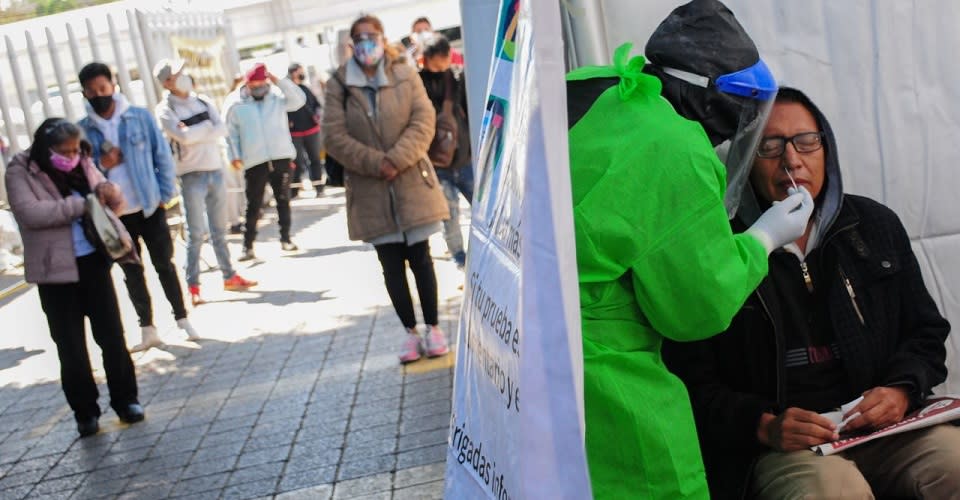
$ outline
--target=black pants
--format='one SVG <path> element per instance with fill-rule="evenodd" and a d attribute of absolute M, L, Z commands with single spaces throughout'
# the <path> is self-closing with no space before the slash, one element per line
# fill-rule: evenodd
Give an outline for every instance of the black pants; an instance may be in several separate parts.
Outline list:
<path fill-rule="evenodd" d="M 309 177 L 316 189 L 321 189 L 323 178 L 323 164 L 320 158 L 321 145 L 319 132 L 311 135 L 300 137 L 292 137 L 292 141 L 297 151 L 296 161 L 296 174 L 294 180 L 301 179 L 304 172 L 309 172 Z M 292 192 L 294 196 L 296 192 L 295 188 Z"/>
<path fill-rule="evenodd" d="M 268 181 L 271 185 L 276 202 L 280 228 L 280 237 L 282 242 L 290 242 L 291 213 L 289 204 L 291 171 L 288 159 L 280 159 L 260 164 L 245 170 L 247 204 L 245 233 L 244 238 L 244 248 L 252 248 L 257 234 L 257 224 L 264 196 L 264 191 Z"/>
<path fill-rule="evenodd" d="M 121 267 L 125 275 L 125 283 L 130 298 L 138 315 L 140 327 L 153 325 L 153 312 L 151 298 L 146 283 L 142 249 L 140 241 L 142 239 L 150 255 L 150 259 L 157 274 L 165 295 L 172 308 L 175 318 L 179 320 L 187 316 L 181 286 L 173 259 L 174 248 L 166 218 L 166 213 L 163 207 L 159 207 L 150 217 L 145 217 L 142 211 L 122 216 L 121 220 L 132 238 L 138 254 L 141 258 L 141 264 L 123 264 Z"/>
<path fill-rule="evenodd" d="M 100 253 L 77 258 L 79 282 L 66 284 L 39 284 L 38 289 L 42 308 L 46 315 L 51 335 L 56 345 L 60 362 L 62 387 L 69 405 L 78 419 L 99 416 L 101 412 L 97 400 L 99 393 L 93 375 L 85 338 L 84 316 L 89 318 L 94 340 L 101 349 L 112 407 L 116 409 L 124 405 L 138 402 L 138 392 L 134 366 L 126 347 L 117 298 L 110 272 L 111 262 Z"/>
<path fill-rule="evenodd" d="M 416 327 L 416 319 L 406 273 L 406 264 L 408 262 L 415 278 L 425 324 L 430 325 L 438 325 L 438 299 L 437 282 L 428 240 L 409 246 L 405 243 L 389 243 L 375 246 L 383 271 L 386 287 L 394 308 L 404 326 L 409 329 Z"/>

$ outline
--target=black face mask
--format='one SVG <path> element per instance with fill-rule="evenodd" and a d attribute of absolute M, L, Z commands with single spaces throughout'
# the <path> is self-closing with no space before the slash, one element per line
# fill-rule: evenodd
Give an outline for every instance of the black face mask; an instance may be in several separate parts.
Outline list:
<path fill-rule="evenodd" d="M 725 94 L 712 89 L 708 89 L 689 84 L 673 77 L 664 74 L 657 68 L 648 67 L 644 71 L 659 77 L 663 83 L 662 95 L 673 105 L 676 112 L 686 118 L 700 123 L 703 127 L 714 147 L 735 135 L 738 128 L 742 103 L 737 97 Z"/>
<path fill-rule="evenodd" d="M 107 111 L 111 106 L 113 102 L 113 95 L 107 95 L 105 96 L 98 96 L 87 99 L 93 109 L 96 113 L 101 114 Z"/>
<path fill-rule="evenodd" d="M 732 138 L 737 133 L 741 118 L 742 104 L 738 102 L 736 97 L 726 95 L 719 92 L 713 92 L 702 101 L 702 112 L 699 121 L 704 128 L 713 145 L 716 146 L 724 141 Z"/>

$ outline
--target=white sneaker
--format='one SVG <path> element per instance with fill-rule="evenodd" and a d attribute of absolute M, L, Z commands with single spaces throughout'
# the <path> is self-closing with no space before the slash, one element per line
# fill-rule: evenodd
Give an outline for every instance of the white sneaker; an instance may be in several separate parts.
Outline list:
<path fill-rule="evenodd" d="M 185 331 L 187 335 L 187 339 L 192 341 L 200 339 L 199 335 L 187 318 L 182 318 L 177 321 L 177 327 Z"/>
<path fill-rule="evenodd" d="M 160 339 L 155 326 L 150 325 L 141 327 L 141 342 L 130 349 L 131 352 L 137 352 L 149 350 L 150 348 L 163 346 L 163 343 Z"/>

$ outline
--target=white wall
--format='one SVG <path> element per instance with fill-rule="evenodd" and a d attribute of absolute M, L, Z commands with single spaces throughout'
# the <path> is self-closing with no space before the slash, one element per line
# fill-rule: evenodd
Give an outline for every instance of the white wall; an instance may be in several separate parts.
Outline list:
<path fill-rule="evenodd" d="M 725 1 L 757 43 L 761 53 L 781 84 L 798 87 L 810 95 L 830 120 L 836 134 L 846 192 L 864 195 L 885 203 L 899 214 L 911 237 L 928 288 L 955 329 L 960 325 L 960 173 L 960 148 L 955 147 L 960 134 L 960 65 L 956 64 L 960 43 L 960 3 L 952 0 L 882 0 L 785 2 L 781 0 L 729 0 Z M 624 41 L 633 41 L 639 54 L 653 29 L 681 1 L 669 0 L 606 0 L 602 2 L 607 41 L 610 51 Z M 948 364 L 952 368 L 945 390 L 960 394 L 960 332 L 948 338 Z"/>

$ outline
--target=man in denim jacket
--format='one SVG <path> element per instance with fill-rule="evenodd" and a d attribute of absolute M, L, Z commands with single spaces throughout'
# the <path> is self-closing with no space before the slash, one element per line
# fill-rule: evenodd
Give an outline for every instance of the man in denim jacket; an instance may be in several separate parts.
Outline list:
<path fill-rule="evenodd" d="M 123 95 L 115 90 L 111 70 L 105 63 L 93 62 L 83 67 L 77 76 L 83 90 L 88 115 L 79 122 L 93 148 L 94 158 L 109 180 L 118 185 L 127 201 L 126 207 L 119 215 L 134 241 L 139 255 L 141 238 L 147 248 L 167 299 L 173 310 L 178 327 L 185 331 L 191 340 L 199 337 L 187 319 L 182 290 L 173 260 L 173 246 L 164 206 L 176 196 L 175 169 L 169 146 L 149 111 L 144 108 L 131 106 Z M 129 295 L 138 315 L 142 335 L 141 342 L 132 348 L 133 352 L 162 345 L 154 325 L 151 299 L 147 287 L 142 263 L 122 264 Z"/>

